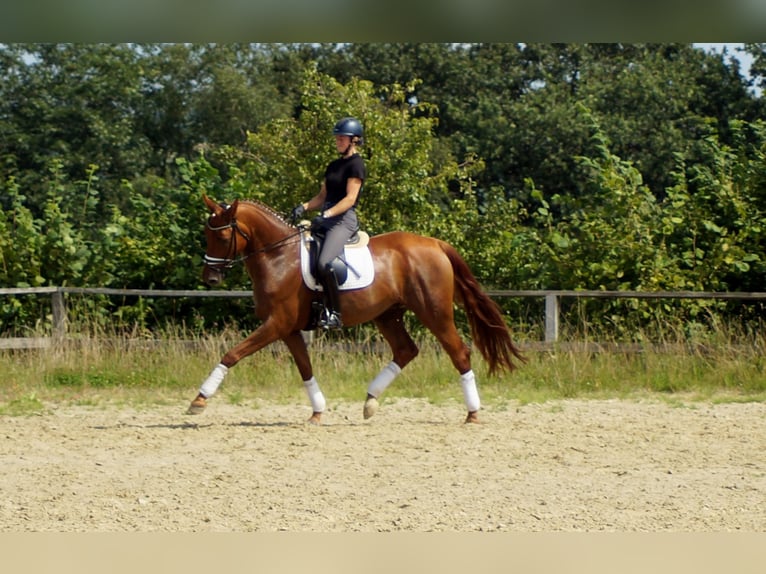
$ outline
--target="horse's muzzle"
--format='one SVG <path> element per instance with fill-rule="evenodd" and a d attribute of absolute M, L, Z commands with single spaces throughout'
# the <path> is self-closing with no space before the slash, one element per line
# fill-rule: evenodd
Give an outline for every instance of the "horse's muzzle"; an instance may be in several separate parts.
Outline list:
<path fill-rule="evenodd" d="M 223 283 L 224 275 L 223 270 L 206 265 L 204 265 L 202 273 L 202 279 L 205 284 L 212 287 L 218 286 Z"/>

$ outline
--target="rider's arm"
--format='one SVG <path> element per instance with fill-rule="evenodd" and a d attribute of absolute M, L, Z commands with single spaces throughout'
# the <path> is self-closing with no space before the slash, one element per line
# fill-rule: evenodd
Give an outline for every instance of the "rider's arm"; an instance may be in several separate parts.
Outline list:
<path fill-rule="evenodd" d="M 319 192 L 312 198 L 309 201 L 302 204 L 307 211 L 312 210 L 318 210 L 322 208 L 325 202 L 326 197 L 327 193 L 326 185 L 325 181 L 322 181 L 321 187 Z"/>
<path fill-rule="evenodd" d="M 338 203 L 323 213 L 323 217 L 328 218 L 337 216 L 342 214 L 355 205 L 362 185 L 362 180 L 358 178 L 350 178 L 347 180 L 346 195 Z"/>

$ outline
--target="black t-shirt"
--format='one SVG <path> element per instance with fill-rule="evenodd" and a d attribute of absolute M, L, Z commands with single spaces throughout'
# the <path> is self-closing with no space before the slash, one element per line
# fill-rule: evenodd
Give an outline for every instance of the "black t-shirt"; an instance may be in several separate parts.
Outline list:
<path fill-rule="evenodd" d="M 345 197 L 347 192 L 347 182 L 349 178 L 356 178 L 360 179 L 364 182 L 366 175 L 366 169 L 362 158 L 358 153 L 346 158 L 340 158 L 330 163 L 325 171 L 326 191 L 326 207 L 332 207 Z"/>

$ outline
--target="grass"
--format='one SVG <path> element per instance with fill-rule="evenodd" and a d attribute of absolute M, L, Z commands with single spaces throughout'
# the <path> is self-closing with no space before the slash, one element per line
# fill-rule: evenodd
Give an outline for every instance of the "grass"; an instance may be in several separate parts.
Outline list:
<path fill-rule="evenodd" d="M 616 398 L 623 399 L 658 398 L 671 402 L 709 401 L 716 402 L 766 401 L 766 343 L 762 336 L 745 337 L 720 329 L 700 342 L 664 340 L 662 345 L 633 346 L 628 350 L 594 351 L 583 346 L 573 349 L 564 345 L 539 350 L 527 349 L 528 362 L 512 373 L 489 377 L 482 358 L 474 351 L 474 367 L 484 405 L 501 409 L 512 403 L 539 403 L 568 398 L 597 399 Z M 61 404 L 94 406 L 114 404 L 138 407 L 160 404 L 185 404 L 194 397 L 201 383 L 228 348 L 240 340 L 242 334 L 229 332 L 202 337 L 170 331 L 158 339 L 102 333 L 81 336 L 61 348 L 17 351 L 0 350 L 0 365 L 5 379 L 0 391 L 0 415 L 15 416 L 44 414 L 47 405 Z M 216 398 L 236 405 L 258 400 L 303 404 L 307 401 L 297 370 L 285 346 L 279 342 L 247 358 L 230 371 Z M 341 350 L 338 342 L 322 336 L 310 347 L 316 376 L 329 401 L 363 401 L 368 383 L 390 359 L 390 351 L 366 343 L 356 352 Z M 387 391 L 383 400 L 399 397 L 422 398 L 436 404 L 462 399 L 457 375 L 448 358 L 430 338 L 421 343 L 421 354 L 407 367 Z"/>

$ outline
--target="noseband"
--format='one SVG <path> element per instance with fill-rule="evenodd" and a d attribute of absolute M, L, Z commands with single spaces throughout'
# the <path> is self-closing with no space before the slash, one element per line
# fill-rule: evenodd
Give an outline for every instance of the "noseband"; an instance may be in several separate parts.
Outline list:
<path fill-rule="evenodd" d="M 205 254 L 202 259 L 207 266 L 218 269 L 223 268 L 228 269 L 232 268 L 235 264 L 246 260 L 252 253 L 236 258 L 224 258 L 212 257 Z M 245 240 L 248 244 L 251 238 L 238 227 L 235 217 L 227 224 L 215 227 L 210 225 L 210 218 L 207 219 L 206 224 L 208 229 L 215 232 L 227 229 L 231 229 L 240 234 Z M 227 253 L 232 253 L 236 256 L 236 235 L 232 233 Z"/>

